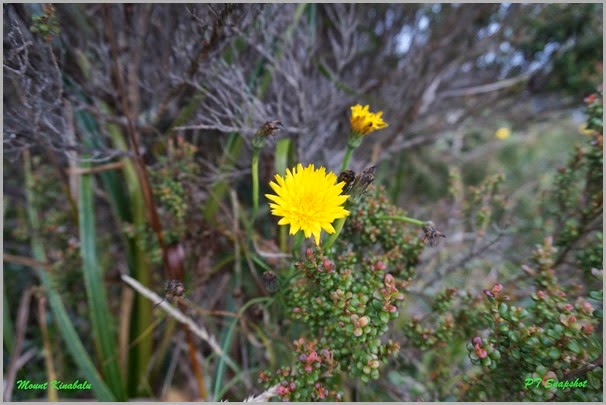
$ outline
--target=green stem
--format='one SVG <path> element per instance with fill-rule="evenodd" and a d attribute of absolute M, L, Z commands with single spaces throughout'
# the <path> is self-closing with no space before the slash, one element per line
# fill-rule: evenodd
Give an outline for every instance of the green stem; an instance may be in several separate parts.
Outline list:
<path fill-rule="evenodd" d="M 347 217 L 344 217 L 337 220 L 334 227 L 335 231 L 323 245 L 323 250 L 327 251 L 331 248 L 335 241 L 338 237 L 344 225 L 346 218 Z"/>
<path fill-rule="evenodd" d="M 259 191 L 259 187 L 258 166 L 259 156 L 261 149 L 259 148 L 253 148 L 252 166 L 251 170 L 252 174 L 252 178 L 253 208 L 252 219 L 251 224 L 254 224 L 257 215 L 258 209 Z"/>
<path fill-rule="evenodd" d="M 376 219 L 381 220 L 395 220 L 405 222 L 407 222 L 414 225 L 423 226 L 425 225 L 427 221 L 423 221 L 411 218 L 404 216 L 377 216 Z"/>
<path fill-rule="evenodd" d="M 345 153 L 342 169 L 342 171 L 344 171 L 348 168 L 349 162 L 351 158 L 353 151 L 356 148 L 349 145 L 347 147 L 346 155 Z"/>
<path fill-rule="evenodd" d="M 300 250 L 302 243 L 305 238 L 303 230 L 299 230 L 294 236 L 294 241 L 292 250 L 294 258 L 295 257 L 299 257 L 300 255 Z"/>

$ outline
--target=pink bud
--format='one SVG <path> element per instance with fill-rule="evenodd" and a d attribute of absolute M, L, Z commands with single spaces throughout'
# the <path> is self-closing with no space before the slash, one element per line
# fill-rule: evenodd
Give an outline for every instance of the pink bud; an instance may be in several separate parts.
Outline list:
<path fill-rule="evenodd" d="M 312 351 L 309 355 L 307 359 L 307 362 L 313 362 L 317 360 L 318 358 L 317 352 L 316 351 Z"/>
<path fill-rule="evenodd" d="M 589 334 L 593 333 L 594 329 L 593 325 L 589 324 L 585 324 L 587 325 L 583 325 L 582 330 L 585 334 Z"/>
<path fill-rule="evenodd" d="M 494 294 L 498 294 L 502 291 L 503 287 L 501 284 L 495 284 L 492 289 L 492 291 Z"/>

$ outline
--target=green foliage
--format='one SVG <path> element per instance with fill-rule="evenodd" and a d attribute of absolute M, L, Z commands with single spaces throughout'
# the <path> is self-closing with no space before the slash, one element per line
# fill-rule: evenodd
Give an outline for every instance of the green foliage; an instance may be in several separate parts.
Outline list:
<path fill-rule="evenodd" d="M 555 225 L 554 234 L 554 245 L 558 247 L 560 252 L 557 262 L 562 262 L 571 250 L 576 250 L 576 261 L 586 273 L 593 268 L 602 268 L 600 247 L 602 239 L 603 191 L 603 129 L 602 125 L 603 103 L 601 91 L 590 96 L 585 99 L 587 116 L 586 133 L 582 143 L 576 145 L 574 152 L 569 158 L 566 166 L 559 169 L 555 179 L 555 186 L 551 198 L 547 199 L 543 205 L 544 212 L 551 218 Z"/>
<path fill-rule="evenodd" d="M 49 42 L 53 40 L 55 36 L 59 35 L 61 32 L 61 28 L 58 20 L 56 16 L 54 7 L 49 4 L 43 7 L 44 11 L 44 14 L 34 16 L 32 19 L 32 24 L 30 28 L 31 32 L 38 35 L 46 41 Z"/>
<path fill-rule="evenodd" d="M 163 213 L 163 221 L 165 225 L 165 241 L 169 244 L 182 240 L 188 230 L 189 220 L 196 208 L 190 201 L 191 194 L 188 190 L 199 175 L 199 167 L 194 159 L 197 148 L 180 136 L 175 139 L 169 139 L 167 154 L 160 157 L 156 166 L 151 172 L 152 189 L 155 196 Z"/>
<path fill-rule="evenodd" d="M 427 381 L 417 391 L 425 399 L 479 401 L 602 401 L 602 376 L 601 353 L 603 248 L 601 226 L 602 216 L 602 97 L 598 94 L 587 97 L 587 129 L 580 145 L 575 146 L 566 166 L 558 170 L 544 200 L 535 206 L 542 215 L 538 223 L 554 223 L 542 233 L 553 231 L 553 236 L 545 236 L 542 244 L 538 245 L 527 260 L 512 254 L 512 259 L 530 262 L 517 270 L 499 273 L 505 280 L 508 274 L 511 281 L 495 284 L 480 296 L 473 292 L 447 288 L 426 297 L 429 313 L 412 317 L 404 333 L 410 340 L 400 349 L 404 352 L 419 349 L 427 352 L 423 356 L 425 367 L 411 367 L 417 379 Z M 474 231 L 489 232 L 487 226 L 497 222 L 500 216 L 488 215 L 495 202 L 500 212 L 507 212 L 499 188 L 503 180 L 502 175 L 488 177 L 465 196 L 465 215 Z M 451 173 L 450 194 L 457 200 L 463 194 L 460 175 L 455 169 Z M 454 348 L 462 339 L 468 342 L 466 347 L 469 360 L 474 367 L 470 369 L 460 361 L 459 354 Z M 462 379 L 448 380 L 453 368 L 460 370 Z"/>
<path fill-rule="evenodd" d="M 490 313 L 493 322 L 485 338 L 474 337 L 467 347 L 472 364 L 481 366 L 481 373 L 467 375 L 461 386 L 461 399 L 477 401 L 491 400 L 495 401 L 545 401 L 549 400 L 564 401 L 600 401 L 602 396 L 601 365 L 584 371 L 589 362 L 596 360 L 603 350 L 594 333 L 600 321 L 593 313 L 594 308 L 587 298 L 580 297 L 573 301 L 561 287 L 561 282 L 555 275 L 553 267 L 556 251 L 549 237 L 542 246 L 537 247 L 533 258 L 534 266 L 524 266 L 524 270 L 534 281 L 536 292 L 532 294 L 532 303 L 521 306 L 514 305 L 502 285 L 496 285 L 489 291 L 484 291 L 491 303 Z M 553 380 L 571 382 L 576 379 L 589 381 L 586 387 L 563 389 L 553 385 Z M 528 379 L 536 380 L 536 384 L 527 384 Z M 506 380 L 510 384 L 499 384 Z"/>
<path fill-rule="evenodd" d="M 299 400 L 342 399 L 343 382 L 340 373 L 357 378 L 364 383 L 380 378 L 380 367 L 386 363 L 389 357 L 398 353 L 399 344 L 391 339 L 385 341 L 381 339 L 399 315 L 398 309 L 404 297 L 404 292 L 413 278 L 418 257 L 424 245 L 415 230 L 402 228 L 399 222 L 377 219 L 382 216 L 395 216 L 403 214 L 387 200 L 383 190 L 367 195 L 354 207 L 338 242 L 332 259 L 318 249 L 308 248 L 303 259 L 296 262 L 292 278 L 282 292 L 286 298 L 289 316 L 296 321 L 294 328 L 301 322 L 307 332 L 294 343 L 298 358 L 293 366 L 281 368 L 273 374 L 267 370 L 259 375 L 267 387 L 279 384 L 279 395 L 284 399 Z"/>
<path fill-rule="evenodd" d="M 594 28 L 602 25 L 602 4 L 550 4 L 541 11 L 538 16 L 530 15 L 526 17 L 532 25 L 532 40 L 523 41 L 521 47 L 527 56 L 545 52 L 548 47 L 553 47 L 557 49 L 553 62 L 548 87 L 554 90 L 564 90 L 575 93 L 592 91 L 595 85 L 600 79 L 602 75 L 602 59 L 603 37 L 595 34 Z M 576 46 L 569 46 L 573 40 Z"/>

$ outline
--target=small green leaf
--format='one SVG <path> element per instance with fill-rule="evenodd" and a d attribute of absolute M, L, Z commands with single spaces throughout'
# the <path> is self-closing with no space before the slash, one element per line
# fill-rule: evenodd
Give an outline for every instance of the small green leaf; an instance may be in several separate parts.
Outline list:
<path fill-rule="evenodd" d="M 554 360 L 559 359 L 560 355 L 561 357 L 561 352 L 557 347 L 553 347 L 549 350 L 548 354 L 550 358 Z"/>
<path fill-rule="evenodd" d="M 566 347 L 571 351 L 576 354 L 578 354 L 581 352 L 581 348 L 577 342 L 573 340 L 569 342 Z"/>

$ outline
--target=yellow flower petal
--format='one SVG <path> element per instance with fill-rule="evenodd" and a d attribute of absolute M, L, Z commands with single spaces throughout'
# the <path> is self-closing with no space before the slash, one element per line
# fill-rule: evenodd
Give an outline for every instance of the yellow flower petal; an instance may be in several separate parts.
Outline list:
<path fill-rule="evenodd" d="M 362 106 L 358 104 L 351 107 L 351 113 L 350 122 L 352 131 L 360 134 L 365 135 L 376 130 L 384 128 L 389 125 L 382 120 L 382 111 L 375 113 L 371 113 L 369 110 L 369 105 Z"/>
<path fill-rule="evenodd" d="M 511 131 L 509 128 L 501 127 L 495 132 L 495 137 L 501 140 L 504 140 L 510 137 L 511 133 Z"/>
<path fill-rule="evenodd" d="M 275 175 L 276 182 L 269 183 L 275 194 L 266 194 L 272 214 L 281 218 L 277 224 L 282 225 L 290 225 L 289 234 L 294 234 L 302 229 L 306 238 L 314 237 L 316 244 L 320 245 L 320 238 L 322 230 L 331 233 L 335 232 L 332 222 L 336 219 L 349 215 L 349 211 L 345 210 L 343 206 L 349 196 L 341 194 L 344 182 L 336 183 L 337 177 L 333 172 L 327 172 L 323 166 L 317 169 L 311 164 L 304 168 L 301 163 L 291 170 L 287 169 L 284 177 Z"/>

